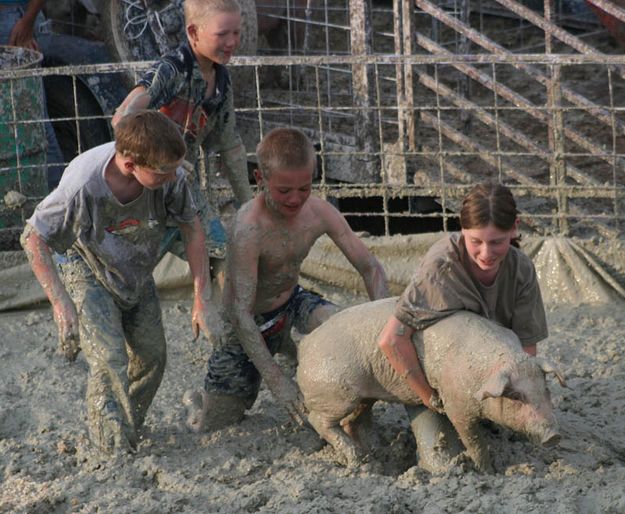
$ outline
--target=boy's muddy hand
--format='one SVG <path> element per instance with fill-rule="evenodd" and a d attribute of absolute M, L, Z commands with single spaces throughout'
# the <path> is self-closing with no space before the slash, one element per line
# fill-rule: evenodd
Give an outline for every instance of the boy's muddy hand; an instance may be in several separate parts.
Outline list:
<path fill-rule="evenodd" d="M 68 298 L 56 300 L 53 305 L 53 313 L 55 322 L 58 328 L 60 345 L 61 350 L 70 363 L 74 361 L 80 351 L 79 342 L 78 315 L 74 303 Z"/>
<path fill-rule="evenodd" d="M 201 331 L 213 345 L 225 337 L 225 325 L 222 317 L 215 306 L 209 301 L 204 301 L 200 298 L 196 296 L 192 311 L 192 325 L 194 336 L 194 340 L 198 338 Z"/>
<path fill-rule="evenodd" d="M 301 426 L 305 426 L 308 413 L 304 404 L 303 396 L 294 381 L 281 374 L 277 379 L 268 385 L 272 393 L 287 410 L 295 422 Z"/>
<path fill-rule="evenodd" d="M 72 335 L 66 339 L 60 341 L 60 346 L 61 350 L 66 358 L 70 362 L 74 362 L 77 356 L 80 351 L 79 340 L 78 336 Z"/>

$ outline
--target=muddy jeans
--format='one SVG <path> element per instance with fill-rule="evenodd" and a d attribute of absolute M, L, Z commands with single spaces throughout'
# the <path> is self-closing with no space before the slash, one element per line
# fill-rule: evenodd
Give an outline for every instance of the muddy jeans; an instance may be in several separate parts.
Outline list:
<path fill-rule="evenodd" d="M 136 305 L 131 308 L 121 308 L 112 295 L 103 287 L 83 260 L 76 253 L 68 252 L 68 257 L 59 264 L 65 285 L 77 308 L 80 328 L 80 345 L 89 367 L 87 395 L 89 433 L 92 441 L 102 451 L 133 448 L 137 445 L 137 430 L 143 423 L 146 413 L 161 382 L 166 362 L 166 346 L 159 302 L 154 283 L 150 282 Z"/>

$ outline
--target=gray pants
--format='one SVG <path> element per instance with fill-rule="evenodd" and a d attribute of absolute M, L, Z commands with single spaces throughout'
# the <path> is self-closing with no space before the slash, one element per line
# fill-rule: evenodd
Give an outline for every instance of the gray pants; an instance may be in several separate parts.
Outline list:
<path fill-rule="evenodd" d="M 102 451 L 134 449 L 137 443 L 137 429 L 142 425 L 147 411 L 161 382 L 166 362 L 166 346 L 159 302 L 154 283 L 150 283 L 135 306 L 129 309 L 121 308 L 110 293 L 102 286 L 82 259 L 75 258 L 69 262 L 61 265 L 63 279 L 78 311 L 80 330 L 80 345 L 89 367 L 87 394 L 89 432 L 92 442 Z"/>

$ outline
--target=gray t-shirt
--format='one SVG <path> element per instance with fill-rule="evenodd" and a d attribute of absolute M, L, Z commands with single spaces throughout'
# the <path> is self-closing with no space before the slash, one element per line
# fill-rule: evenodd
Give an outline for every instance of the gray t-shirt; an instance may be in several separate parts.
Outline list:
<path fill-rule="evenodd" d="M 401 322 L 417 330 L 422 330 L 459 310 L 469 310 L 494 321 L 514 331 L 524 346 L 532 345 L 548 336 L 547 324 L 542 298 L 533 264 L 529 258 L 517 248 L 511 247 L 500 267 L 495 282 L 490 286 L 481 285 L 469 272 L 469 262 L 461 233 L 454 233 L 435 243 L 426 254 L 413 278 L 397 303 L 395 315 Z"/>
<path fill-rule="evenodd" d="M 115 154 L 114 141 L 94 148 L 76 157 L 66 168 L 59 186 L 40 203 L 28 222 L 51 248 L 60 254 L 71 248 L 79 253 L 93 271 L 98 280 L 125 306 L 131 306 L 136 303 L 146 283 L 152 280 L 152 272 L 157 263 L 159 245 L 165 232 L 165 225 L 168 220 L 178 223 L 191 223 L 197 213 L 182 168 L 177 171 L 176 180 L 154 190 L 145 189 L 138 198 L 126 204 L 122 204 L 115 198 L 105 180 L 104 174 L 107 165 Z"/>

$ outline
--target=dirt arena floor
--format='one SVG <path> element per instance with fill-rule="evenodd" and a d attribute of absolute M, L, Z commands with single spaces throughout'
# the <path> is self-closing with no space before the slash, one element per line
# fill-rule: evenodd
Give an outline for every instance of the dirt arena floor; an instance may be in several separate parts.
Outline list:
<path fill-rule="evenodd" d="M 539 353 L 551 357 L 566 375 L 571 389 L 563 389 L 553 380 L 549 385 L 563 438 L 559 446 L 544 450 L 505 430 L 493 429 L 489 437 L 497 474 L 480 475 L 469 462 L 461 462 L 445 475 L 433 476 L 415 466 L 415 447 L 402 407 L 389 404 L 376 404 L 376 426 L 383 444 L 372 455 L 379 466 L 349 470 L 336 464 L 333 450 L 308 429 L 297 429 L 265 389 L 242 423 L 210 434 L 196 435 L 185 430 L 180 399 L 187 388 L 201 386 L 209 349 L 206 340 L 192 342 L 189 301 L 164 301 L 163 309 L 170 352 L 165 377 L 147 418 L 146 430 L 136 455 L 113 461 L 101 460 L 91 453 L 87 439 L 85 395 L 87 368 L 82 357 L 69 366 L 57 352 L 56 331 L 48 308 L 0 313 L 1 344 L 0 349 L 0 511 L 20 513 L 69 512 L 162 513 L 177 512 L 206 513 L 270 512 L 275 513 L 337 513 L 452 512 L 625 513 L 625 377 L 623 304 L 618 302 L 600 306 L 547 308 L 551 337 L 540 345 Z M 331 294 L 330 299 L 348 304 L 363 300 L 352 296 Z M 294 364 L 279 359 L 292 373 Z"/>

